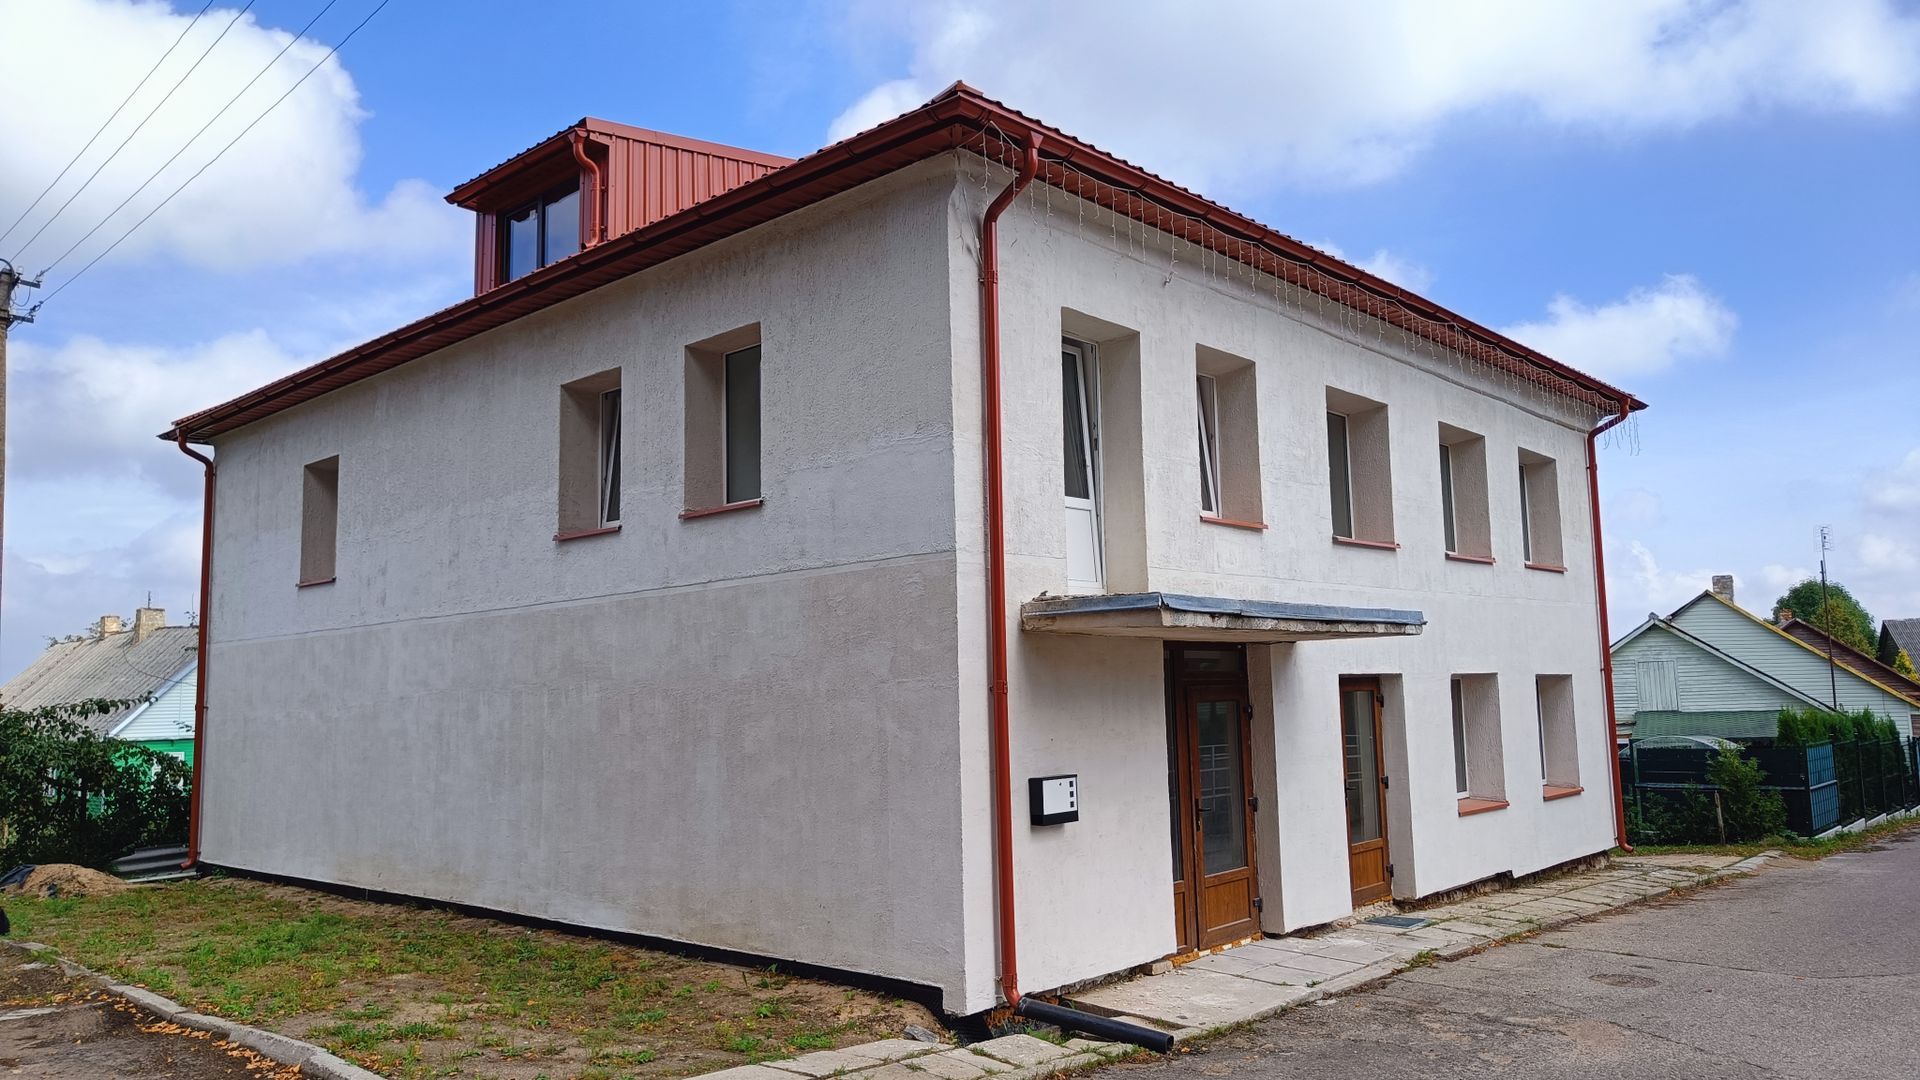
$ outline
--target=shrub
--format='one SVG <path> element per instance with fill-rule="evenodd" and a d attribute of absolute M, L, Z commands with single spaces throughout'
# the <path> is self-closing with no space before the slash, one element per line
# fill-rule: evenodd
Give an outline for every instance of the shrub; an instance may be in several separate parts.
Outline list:
<path fill-rule="evenodd" d="M 1785 827 L 1786 816 L 1783 799 L 1778 792 L 1763 789 L 1764 774 L 1758 763 L 1736 747 L 1717 752 L 1707 771 L 1707 780 L 1720 790 L 1719 818 L 1724 822 L 1726 842 L 1739 842 L 1757 840 L 1780 833 Z"/>
<path fill-rule="evenodd" d="M 186 766 L 175 758 L 96 733 L 81 721 L 123 708 L 128 702 L 98 700 L 26 711 L 0 709 L 0 868 L 27 863 L 65 862 L 100 868 L 143 843 L 183 841 L 186 837 L 191 776 Z"/>

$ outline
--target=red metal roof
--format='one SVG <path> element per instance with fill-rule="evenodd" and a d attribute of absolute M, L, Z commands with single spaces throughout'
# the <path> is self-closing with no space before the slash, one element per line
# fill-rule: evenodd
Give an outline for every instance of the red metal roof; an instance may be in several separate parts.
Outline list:
<path fill-rule="evenodd" d="M 1041 136 L 1042 181 L 1232 259 L 1238 260 L 1521 378 L 1608 410 L 1646 408 L 1639 399 L 1332 256 L 1292 239 L 956 83 L 922 107 L 696 203 L 226 402 L 183 418 L 164 437 L 204 441 L 797 210 L 952 148 L 965 148 L 995 160 L 1011 160 L 1035 134 Z M 471 199 L 486 173 L 448 196 Z M 532 149 L 568 136 L 571 127 Z"/>

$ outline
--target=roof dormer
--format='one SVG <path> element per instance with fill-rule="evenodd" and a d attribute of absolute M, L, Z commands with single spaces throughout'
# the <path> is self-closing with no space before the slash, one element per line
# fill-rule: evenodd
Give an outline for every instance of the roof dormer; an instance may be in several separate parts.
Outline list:
<path fill-rule="evenodd" d="M 476 212 L 475 293 L 480 294 L 604 241 L 656 222 L 790 163 L 789 159 L 594 119 L 586 118 L 457 187 L 446 201 Z"/>

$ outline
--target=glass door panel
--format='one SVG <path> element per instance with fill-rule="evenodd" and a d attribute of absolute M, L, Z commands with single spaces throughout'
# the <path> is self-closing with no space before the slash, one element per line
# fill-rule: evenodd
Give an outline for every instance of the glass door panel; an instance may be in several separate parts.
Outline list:
<path fill-rule="evenodd" d="M 1247 794 L 1244 787 L 1245 767 L 1238 699 L 1195 702 L 1195 731 L 1197 747 L 1198 804 L 1204 873 L 1212 876 L 1247 866 Z"/>
<path fill-rule="evenodd" d="M 1381 839 L 1377 733 L 1373 691 L 1348 689 L 1341 693 L 1346 796 L 1350 845 Z"/>

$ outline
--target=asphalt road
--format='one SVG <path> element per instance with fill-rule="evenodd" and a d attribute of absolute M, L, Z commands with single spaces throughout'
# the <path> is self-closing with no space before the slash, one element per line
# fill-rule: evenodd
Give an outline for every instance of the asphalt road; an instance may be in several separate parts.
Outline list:
<path fill-rule="evenodd" d="M 297 1077 L 298 1071 L 261 1059 L 250 1051 L 159 1023 L 124 1003 L 64 977 L 58 969 L 9 949 L 0 951 L 0 1077 L 42 1080 L 113 1080 L 136 1077 L 157 1080 L 272 1080 Z"/>
<path fill-rule="evenodd" d="M 1397 1080 L 1466 1077 L 1541 1078 L 1803 1077 L 1908 1079 L 1920 1076 L 1920 831 L 1910 831 L 1873 849 L 1810 863 L 1782 861 L 1753 877 L 1608 915 L 1462 959 L 1404 973 L 1370 990 L 1290 1011 L 1166 1060 L 1114 1068 L 1154 1074 L 1150 1080 L 1293 1077 Z"/>

